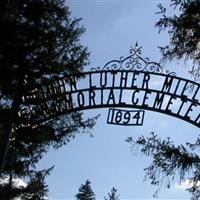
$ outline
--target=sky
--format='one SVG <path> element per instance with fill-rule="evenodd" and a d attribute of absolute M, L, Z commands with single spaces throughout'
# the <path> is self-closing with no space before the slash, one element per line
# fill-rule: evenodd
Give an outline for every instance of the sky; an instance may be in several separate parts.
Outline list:
<path fill-rule="evenodd" d="M 130 127 L 109 125 L 106 121 L 108 109 L 98 109 L 94 110 L 84 111 L 85 118 L 101 114 L 95 126 L 88 134 L 84 133 L 79 134 L 68 144 L 57 150 L 51 150 L 40 162 L 38 168 L 47 168 L 55 164 L 54 172 L 46 179 L 49 186 L 49 199 L 54 200 L 66 200 L 73 199 L 79 188 L 88 178 L 91 182 L 92 188 L 96 195 L 96 199 L 103 199 L 113 186 L 117 189 L 121 199 L 133 199 L 137 200 L 148 199 L 153 199 L 153 195 L 157 188 L 155 186 L 151 186 L 149 181 L 144 181 L 144 171 L 142 170 L 150 164 L 151 158 L 146 157 L 137 153 L 133 153 L 129 144 L 125 142 L 125 139 L 130 136 L 136 139 L 141 135 L 150 136 L 150 132 L 155 132 L 161 138 L 171 137 L 177 144 L 182 144 L 194 141 L 198 134 L 198 128 L 178 119 L 162 114 L 154 112 L 146 111 L 143 126 L 134 126 Z M 129 50 L 137 41 L 142 48 L 142 53 L 144 57 L 149 57 L 151 61 L 159 62 L 161 56 L 158 47 L 167 44 L 168 40 L 168 36 L 166 33 L 158 34 L 158 30 L 154 26 L 159 17 L 155 14 L 158 10 L 157 5 L 159 2 L 168 8 L 170 1 L 137 0 L 103 0 L 99 1 L 95 0 L 68 0 L 67 4 L 72 12 L 72 16 L 82 18 L 81 24 L 87 29 L 81 39 L 82 44 L 86 45 L 91 53 L 90 58 L 90 65 L 84 70 L 86 71 L 93 67 L 104 66 L 104 64 L 111 60 L 120 58 L 120 56 L 128 56 Z M 184 183 L 180 183 L 176 179 L 172 184 L 170 189 L 162 188 L 158 194 L 158 199 L 189 199 L 188 193 L 184 190 L 188 184 L 187 179 Z M 163 63 L 164 67 L 170 71 L 174 71 L 180 76 L 187 76 L 187 67 L 181 62 L 174 61 Z"/>

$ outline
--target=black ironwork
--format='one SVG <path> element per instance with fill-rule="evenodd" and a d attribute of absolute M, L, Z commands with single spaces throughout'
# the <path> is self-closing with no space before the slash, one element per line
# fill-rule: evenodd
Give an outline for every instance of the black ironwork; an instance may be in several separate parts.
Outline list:
<path fill-rule="evenodd" d="M 110 108 L 115 107 L 120 108 L 134 108 L 158 112 L 173 116 L 186 121 L 200 128 L 200 103 L 199 99 L 200 93 L 200 84 L 180 77 L 163 74 L 139 71 L 123 71 L 119 70 L 114 72 L 110 71 L 89 72 L 83 73 L 85 85 L 80 89 L 76 82 L 68 82 L 64 86 L 59 84 L 68 80 L 76 79 L 76 75 L 68 77 L 61 78 L 49 84 L 38 87 L 37 90 L 32 90 L 30 94 L 24 97 L 24 105 L 31 105 L 31 112 L 32 116 L 25 114 L 26 120 L 30 119 L 30 123 L 36 120 L 35 123 L 41 123 L 51 119 L 54 117 L 76 111 L 99 108 Z M 190 93 L 187 88 L 192 85 L 193 89 Z M 160 81 L 155 86 L 156 81 Z M 40 119 L 36 117 L 40 115 Z"/>
<path fill-rule="evenodd" d="M 171 72 L 167 70 L 164 69 L 159 63 L 150 61 L 151 60 L 147 57 L 145 58 L 141 57 L 142 52 L 140 46 L 139 48 L 137 42 L 133 48 L 132 46 L 129 52 L 131 54 L 126 57 L 121 56 L 119 59 L 120 60 L 112 60 L 105 64 L 103 67 L 91 68 L 91 71 L 103 71 L 118 70 L 137 71 L 152 72 L 164 74 L 167 74 L 175 76 L 176 74 L 175 72 Z"/>
<path fill-rule="evenodd" d="M 139 126 L 143 125 L 144 117 L 144 110 L 129 110 L 117 109 L 111 108 L 108 113 L 107 122 L 108 124 L 119 125 L 133 126 L 135 125 Z"/>
<path fill-rule="evenodd" d="M 141 49 L 136 46 L 136 48 L 132 48 L 128 57 L 108 62 L 103 68 L 94 68 L 90 71 L 79 74 L 73 74 L 61 77 L 56 80 L 40 85 L 36 87 L 23 97 L 23 103 L 22 108 L 19 114 L 24 121 L 29 121 L 29 123 L 23 123 L 19 126 L 26 126 L 37 127 L 39 124 L 58 116 L 72 112 L 89 109 L 102 108 L 133 108 L 153 111 L 173 116 L 186 121 L 200 128 L 200 84 L 190 80 L 175 76 L 175 73 L 170 73 L 162 68 L 159 64 L 140 57 Z M 84 77 L 84 85 L 79 81 L 79 77 Z"/>

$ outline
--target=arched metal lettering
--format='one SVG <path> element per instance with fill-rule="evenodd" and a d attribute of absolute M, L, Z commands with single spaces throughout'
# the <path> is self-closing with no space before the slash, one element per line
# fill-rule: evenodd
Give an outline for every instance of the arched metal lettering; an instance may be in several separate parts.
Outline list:
<path fill-rule="evenodd" d="M 74 74 L 59 78 L 46 84 L 41 85 L 36 87 L 23 97 L 23 102 L 24 106 L 28 105 L 31 110 L 27 116 L 32 120 L 33 118 L 37 124 L 61 115 L 76 111 L 100 108 L 135 108 L 145 110 L 153 111 L 169 115 L 186 121 L 200 128 L 200 84 L 180 77 L 174 76 L 175 75 L 164 71 L 159 64 L 140 57 L 140 47 L 136 50 L 131 48 L 131 54 L 125 58 L 121 57 L 120 60 L 114 60 L 109 62 L 102 68 L 97 68 L 90 71 L 79 74 Z M 80 81 L 80 77 L 84 77 L 84 79 Z M 23 112 L 20 113 L 23 117 Z"/>
<path fill-rule="evenodd" d="M 60 115 L 66 114 L 71 112 L 89 109 L 117 107 L 120 108 L 136 108 L 159 112 L 176 117 L 189 122 L 198 127 L 200 127 L 200 105 L 199 98 L 200 92 L 198 83 L 178 77 L 156 73 L 132 71 L 123 71 L 119 70 L 117 71 L 111 71 L 89 72 L 83 73 L 84 77 L 84 83 L 81 88 L 81 83 L 75 82 L 68 84 L 68 80 L 76 80 L 76 75 L 62 78 L 55 81 L 50 84 L 44 85 L 34 90 L 31 95 L 25 97 L 24 102 L 28 104 L 40 106 L 37 111 L 43 118 L 38 119 L 38 123 Z M 192 87 L 192 91 L 187 90 Z"/>

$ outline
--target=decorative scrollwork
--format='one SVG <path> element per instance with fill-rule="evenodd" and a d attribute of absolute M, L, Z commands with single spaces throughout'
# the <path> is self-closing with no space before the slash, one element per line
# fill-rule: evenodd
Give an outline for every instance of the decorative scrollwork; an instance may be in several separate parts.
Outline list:
<path fill-rule="evenodd" d="M 163 74 L 167 74 L 172 76 L 176 76 L 177 75 L 173 72 L 166 71 L 159 63 L 149 61 L 149 59 L 148 57 L 144 58 L 141 57 L 142 52 L 141 50 L 142 48 L 138 46 L 137 42 L 133 48 L 132 46 L 130 50 L 129 51 L 130 55 L 124 58 L 125 57 L 120 57 L 120 59 L 118 60 L 112 60 L 105 64 L 102 68 L 100 67 L 95 68 L 91 68 L 90 71 L 103 71 L 114 70 L 112 71 L 118 70 L 137 71 L 151 72 Z"/>
<path fill-rule="evenodd" d="M 20 107 L 20 111 L 18 112 L 18 116 L 22 119 L 30 120 L 28 119 L 30 119 L 32 114 L 33 114 L 33 110 L 34 110 L 32 105 L 27 106 L 21 105 Z"/>

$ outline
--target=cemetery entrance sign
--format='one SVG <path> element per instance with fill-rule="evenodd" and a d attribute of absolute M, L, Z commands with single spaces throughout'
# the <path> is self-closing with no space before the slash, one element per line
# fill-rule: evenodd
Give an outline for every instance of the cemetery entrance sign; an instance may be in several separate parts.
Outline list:
<path fill-rule="evenodd" d="M 127 58 L 122 57 L 118 60 L 113 60 L 109 62 L 102 68 L 92 68 L 89 72 L 85 72 L 77 74 L 71 74 L 58 78 L 37 86 L 23 97 L 23 104 L 25 108 L 28 104 L 28 111 L 23 109 L 19 113 L 21 117 L 25 117 L 29 119 L 34 119 L 36 123 L 41 123 L 61 115 L 76 111 L 99 108 L 110 108 L 107 122 L 112 124 L 129 125 L 142 125 L 143 122 L 144 110 L 153 111 L 173 116 L 186 121 L 200 128 L 200 84 L 193 81 L 178 77 L 173 73 L 166 71 L 157 62 L 150 62 L 148 58 L 141 58 L 141 48 L 131 48 L 130 54 Z M 140 109 L 138 110 L 124 110 L 127 109 Z M 134 123 L 132 119 L 136 119 Z"/>

